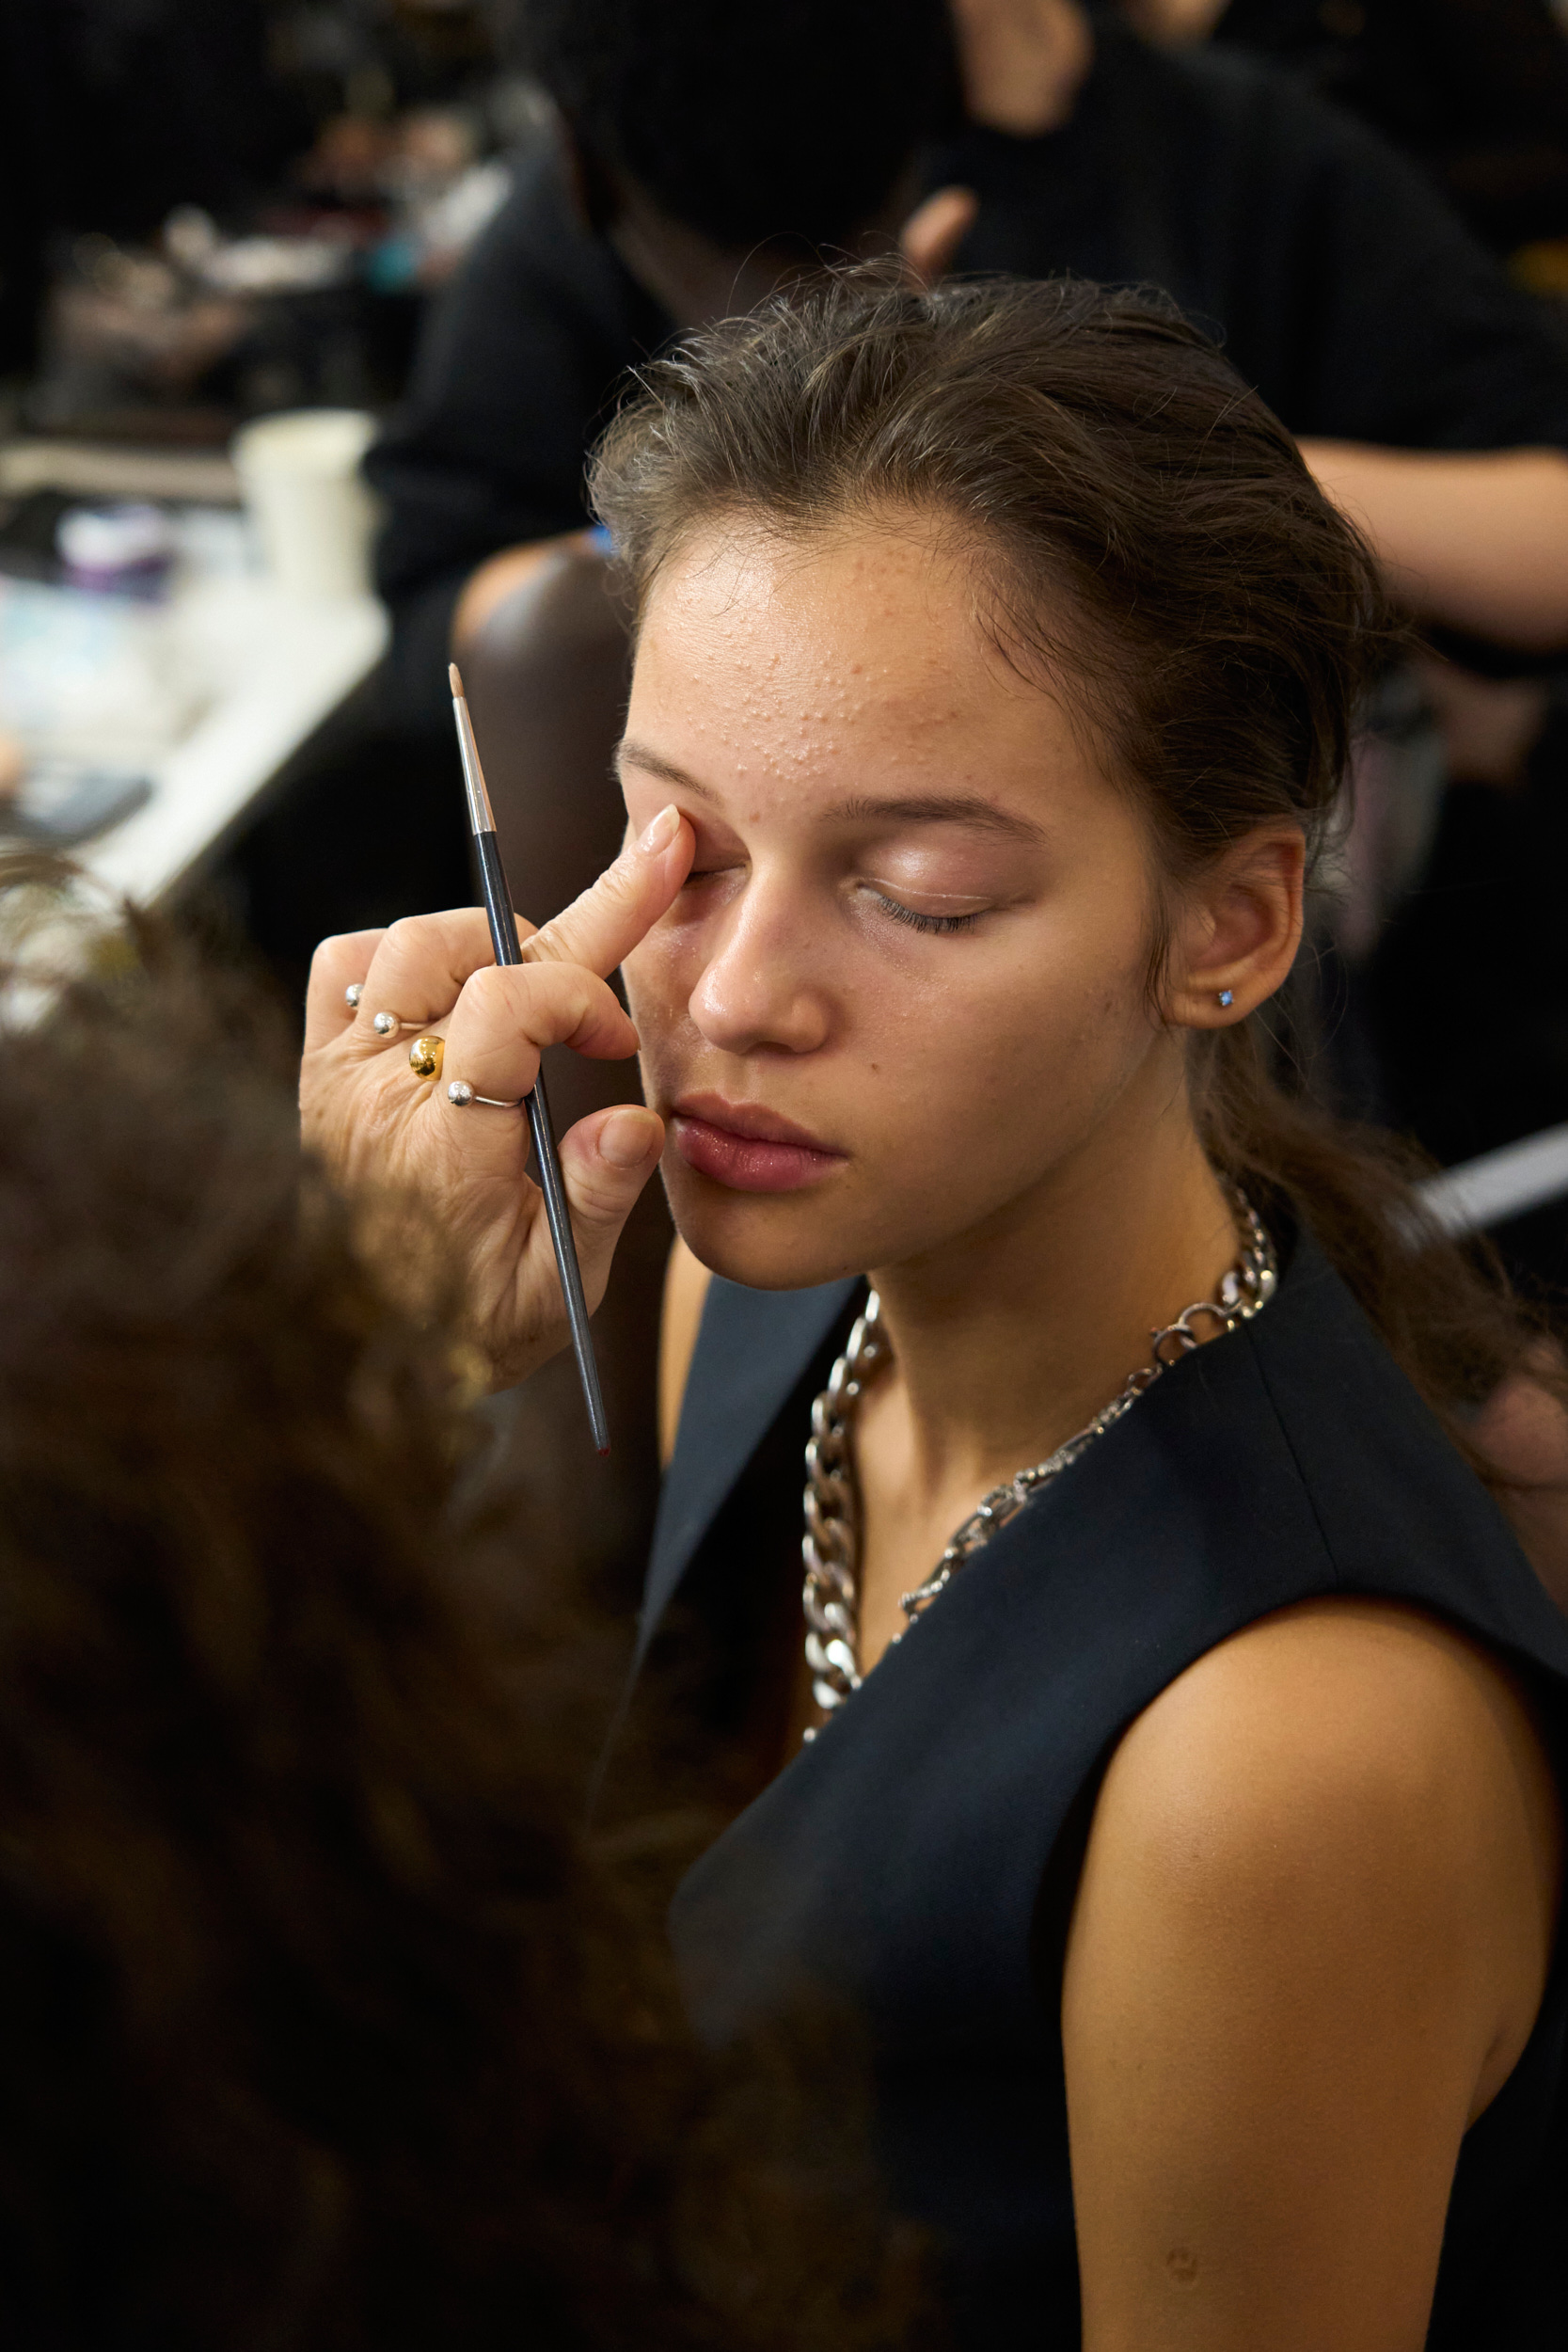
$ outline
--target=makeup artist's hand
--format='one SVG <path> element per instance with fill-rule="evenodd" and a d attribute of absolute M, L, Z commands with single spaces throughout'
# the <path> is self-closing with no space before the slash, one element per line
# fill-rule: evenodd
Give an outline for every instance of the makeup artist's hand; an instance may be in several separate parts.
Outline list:
<path fill-rule="evenodd" d="M 404 919 L 388 930 L 329 938 L 315 952 L 309 991 L 300 1098 L 304 1138 L 344 1185 L 412 1194 L 427 1207 L 441 1247 L 460 1255 L 467 1271 L 473 1334 L 500 1386 L 520 1380 L 568 1343 L 567 1324 L 542 1197 L 526 1174 L 531 1135 L 523 1110 L 451 1104 L 447 1086 L 460 1078 L 480 1097 L 515 1104 L 534 1084 L 543 1047 L 563 1043 L 597 1058 L 625 1058 L 638 1048 L 633 1025 L 606 980 L 674 899 L 694 854 L 692 829 L 671 807 L 565 912 L 537 932 L 519 920 L 525 962 L 514 968 L 494 965 L 486 918 L 479 908 Z M 619 1232 L 662 1151 L 662 1122 L 643 1105 L 624 1105 L 592 1114 L 561 1137 L 561 1159 L 589 1309 L 602 1298 Z M 409 1046 L 422 1029 L 446 1040 L 440 1078 L 421 1081 L 410 1070 Z M 393 1014 L 405 1025 L 387 1039 L 375 1033 L 374 1015 Z M 355 982 L 364 983 L 356 1011 L 344 996 Z"/>

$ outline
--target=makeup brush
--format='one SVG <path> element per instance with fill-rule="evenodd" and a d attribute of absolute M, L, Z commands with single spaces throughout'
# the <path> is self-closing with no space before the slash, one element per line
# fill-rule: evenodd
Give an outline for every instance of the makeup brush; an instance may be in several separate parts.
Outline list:
<path fill-rule="evenodd" d="M 573 1233 L 542 1070 L 524 1100 L 576 1358 L 594 1446 L 601 1457 L 610 1452 L 609 1431 Z M 456 664 L 448 666 L 472 832 L 497 965 L 517 965 L 523 961 L 515 915 L 462 680 Z"/>

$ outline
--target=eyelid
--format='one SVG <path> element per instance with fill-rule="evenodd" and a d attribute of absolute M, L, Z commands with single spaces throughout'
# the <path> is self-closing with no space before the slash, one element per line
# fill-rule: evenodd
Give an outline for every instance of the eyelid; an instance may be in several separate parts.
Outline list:
<path fill-rule="evenodd" d="M 880 894 L 942 913 L 958 913 L 989 910 L 998 903 L 995 895 L 921 890 L 904 882 L 868 875 L 864 878 L 868 885 Z"/>
<path fill-rule="evenodd" d="M 695 877 L 718 871 L 727 871 L 749 862 L 742 845 L 717 842 L 705 837 L 701 828 L 696 828 L 697 836 L 690 876 Z"/>

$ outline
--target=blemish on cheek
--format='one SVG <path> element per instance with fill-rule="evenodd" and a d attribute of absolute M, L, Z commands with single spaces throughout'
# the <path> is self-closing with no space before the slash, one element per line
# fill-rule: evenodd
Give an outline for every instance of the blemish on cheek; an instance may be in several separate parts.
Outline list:
<path fill-rule="evenodd" d="M 1164 2265 L 1167 2275 L 1174 2285 L 1190 2287 L 1196 2283 L 1198 2273 L 1198 2263 L 1195 2250 L 1185 2246 L 1176 2246 L 1167 2252 Z"/>

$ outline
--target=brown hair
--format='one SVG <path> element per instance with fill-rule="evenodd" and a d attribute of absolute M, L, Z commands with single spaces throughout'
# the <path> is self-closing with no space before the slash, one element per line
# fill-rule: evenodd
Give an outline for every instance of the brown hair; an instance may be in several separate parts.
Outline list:
<path fill-rule="evenodd" d="M 1147 812 L 1166 891 L 1254 826 L 1284 818 L 1301 825 L 1315 865 L 1335 823 L 1358 703 L 1397 637 L 1370 550 L 1317 487 L 1289 434 L 1209 341 L 1162 295 L 1107 292 L 1083 281 L 953 283 L 923 294 L 864 268 L 832 275 L 748 318 L 722 322 L 650 368 L 600 442 L 592 492 L 640 613 L 662 564 L 699 531 L 744 516 L 793 532 L 914 512 L 952 531 L 977 561 L 987 624 L 1011 660 L 1059 671 L 1119 780 Z M 1460 1414 L 1522 1363 L 1538 1337 L 1485 1251 L 1462 1252 L 1423 1218 L 1410 1184 L 1419 1155 L 1331 1120 L 1276 1083 L 1268 1032 L 1257 1016 L 1193 1040 L 1189 1072 L 1199 1129 L 1212 1161 L 1260 1200 L 1307 1218 L 1406 1373 L 1468 1454 Z M 1164 956 L 1164 914 L 1151 945 L 1151 982 Z"/>
<path fill-rule="evenodd" d="M 906 2254 L 883 2223 L 856 2131 L 795 2110 L 785 2059 L 714 2074 L 686 2039 L 657 1923 L 626 1869 L 582 1832 L 583 1789 L 624 1660 L 559 1612 L 549 1536 L 510 1493 L 460 1512 L 479 1435 L 466 1410 L 455 1308 L 423 1279 L 393 1295 L 368 1257 L 356 1216 L 299 1153 L 291 1048 L 244 988 L 130 916 L 103 978 L 71 986 L 40 1025 L 36 995 L 0 993 L 0 2260 L 6 2343 L 20 2352 L 151 2343 L 175 2352 L 394 2352 L 404 2344 L 598 2352 L 863 2352 L 909 2340 Z"/>

